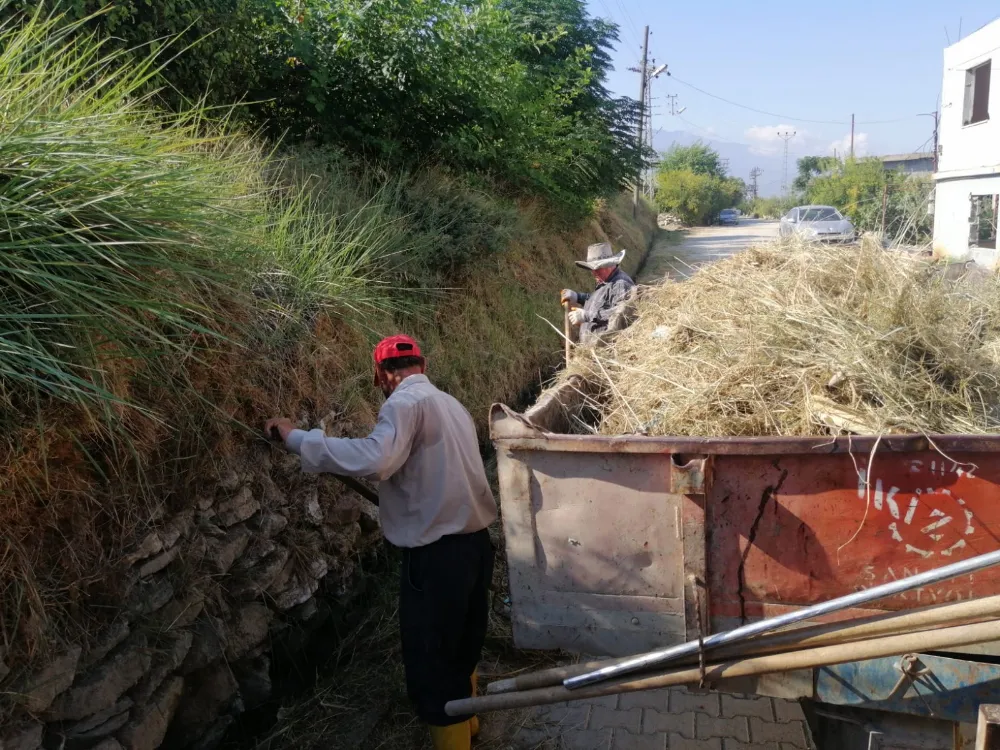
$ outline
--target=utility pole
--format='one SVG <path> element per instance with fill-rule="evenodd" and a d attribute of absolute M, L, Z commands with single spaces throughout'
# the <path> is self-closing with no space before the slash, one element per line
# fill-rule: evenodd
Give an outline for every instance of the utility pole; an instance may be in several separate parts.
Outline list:
<path fill-rule="evenodd" d="M 728 175 L 728 171 L 730 162 L 730 158 L 720 158 L 719 163 L 721 169 L 724 175 Z"/>
<path fill-rule="evenodd" d="M 650 63 L 648 55 L 649 27 L 645 26 L 644 33 L 643 54 L 641 67 L 628 69 L 640 73 L 640 89 L 637 143 L 640 153 L 653 150 L 652 103 L 651 82 L 667 69 L 667 65 L 655 66 L 655 59 Z M 645 171 L 640 167 L 636 180 L 633 199 L 633 217 L 636 215 L 639 195 L 643 194 L 652 199 L 653 194 L 653 176 L 652 167 Z"/>
<path fill-rule="evenodd" d="M 777 134 L 784 142 L 784 153 L 783 176 L 782 186 L 781 189 L 783 194 L 787 194 L 788 186 L 787 180 L 788 172 L 788 142 L 796 135 L 796 131 L 784 131 Z"/>
<path fill-rule="evenodd" d="M 750 193 L 752 200 L 756 200 L 758 196 L 758 177 L 762 174 L 762 170 L 758 167 L 755 166 L 750 172 L 751 183 L 750 186 Z"/>
<path fill-rule="evenodd" d="M 669 114 L 673 116 L 679 115 L 683 113 L 686 109 L 686 107 L 682 107 L 679 109 L 677 109 L 676 104 L 677 94 L 669 94 L 665 96 L 670 100 L 670 110 Z"/>
<path fill-rule="evenodd" d="M 881 220 L 881 228 L 880 233 L 884 238 L 887 207 L 888 185 L 887 183 L 883 185 L 882 207 Z"/>
<path fill-rule="evenodd" d="M 934 122 L 932 139 L 933 141 L 933 171 L 938 172 L 939 133 L 939 118 L 940 112 L 936 109 L 934 112 L 928 113 L 920 113 L 920 116 L 928 116 L 933 118 Z"/>
<path fill-rule="evenodd" d="M 933 142 L 933 169 L 936 174 L 938 170 L 939 134 L 939 111 L 935 110 L 933 114 L 934 121 Z"/>
<path fill-rule="evenodd" d="M 855 116 L 852 112 L 851 119 L 850 148 L 850 158 L 854 159 L 855 152 L 854 148 L 855 126 Z"/>
<path fill-rule="evenodd" d="M 644 143 L 643 136 L 647 87 L 647 73 L 649 28 L 646 24 L 644 31 L 644 39 L 642 61 L 640 70 L 639 113 L 637 140 L 637 146 L 641 157 Z M 633 199 L 633 219 L 636 216 L 640 192 L 643 180 L 642 168 L 641 164 L 636 177 Z"/>
<path fill-rule="evenodd" d="M 653 151 L 652 102 L 652 74 L 647 72 L 647 80 L 645 90 L 646 100 L 645 107 L 644 144 L 649 151 Z M 651 200 L 653 196 L 653 171 L 651 165 L 643 175 L 642 186 L 642 190 L 645 197 Z M 655 57 L 652 61 L 652 65 L 655 66 Z"/>

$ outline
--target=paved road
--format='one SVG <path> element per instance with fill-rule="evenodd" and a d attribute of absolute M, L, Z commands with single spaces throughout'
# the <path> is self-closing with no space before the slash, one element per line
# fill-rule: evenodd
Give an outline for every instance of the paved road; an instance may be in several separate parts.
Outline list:
<path fill-rule="evenodd" d="M 512 741 L 500 746 L 517 750 L 811 750 L 813 746 L 801 708 L 797 702 L 757 696 L 692 690 L 682 687 L 670 688 L 547 706 L 535 710 L 521 721 Z"/>
<path fill-rule="evenodd" d="M 762 244 L 777 237 L 778 223 L 773 221 L 755 220 L 744 220 L 737 226 L 700 227 L 680 232 L 663 233 L 654 245 L 638 279 L 640 283 L 653 284 L 668 276 L 675 278 L 685 278 L 691 275 L 697 267 L 729 256 L 755 244 Z"/>

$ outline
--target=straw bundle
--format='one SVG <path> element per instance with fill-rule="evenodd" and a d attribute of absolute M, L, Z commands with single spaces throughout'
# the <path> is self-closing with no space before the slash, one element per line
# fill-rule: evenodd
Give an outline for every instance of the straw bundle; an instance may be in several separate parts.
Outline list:
<path fill-rule="evenodd" d="M 941 272 L 941 266 L 866 242 L 854 247 L 834 247 L 785 242 L 752 249 L 699 271 L 692 279 L 648 289 L 640 300 L 637 321 L 606 348 L 580 352 L 573 367 L 601 385 L 599 432 L 607 434 L 691 435 L 695 436 L 822 435 L 842 433 L 1000 433 L 1000 283 L 993 275 L 954 281 Z"/>

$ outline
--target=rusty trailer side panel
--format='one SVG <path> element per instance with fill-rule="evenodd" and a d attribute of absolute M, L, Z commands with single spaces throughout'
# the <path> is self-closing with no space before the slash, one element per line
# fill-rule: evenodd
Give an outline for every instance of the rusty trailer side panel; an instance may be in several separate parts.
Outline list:
<path fill-rule="evenodd" d="M 643 437 L 572 436 L 546 433 L 504 407 L 494 407 L 491 428 L 497 449 L 510 580 L 515 643 L 524 648 L 561 648 L 599 656 L 634 653 L 714 632 L 997 549 L 1000 545 L 1000 438 L 976 436 L 837 438 L 664 439 Z M 877 609 L 897 609 L 992 594 L 1000 590 L 1000 571 L 992 569 L 876 603 Z M 856 610 L 837 614 L 841 618 L 863 614 Z M 989 645 L 976 652 L 1000 653 Z"/>

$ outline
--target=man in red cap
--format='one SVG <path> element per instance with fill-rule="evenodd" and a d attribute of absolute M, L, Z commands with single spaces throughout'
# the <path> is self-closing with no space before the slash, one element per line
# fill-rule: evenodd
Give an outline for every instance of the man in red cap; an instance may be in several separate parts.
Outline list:
<path fill-rule="evenodd" d="M 448 717 L 444 711 L 445 702 L 471 696 L 488 620 L 488 590 L 492 576 L 494 552 L 486 529 L 497 517 L 496 504 L 486 478 L 473 419 L 457 400 L 434 387 L 425 375 L 426 364 L 416 341 L 400 334 L 384 339 L 374 349 L 374 381 L 386 397 L 371 435 L 362 439 L 329 438 L 321 429 L 299 430 L 287 418 L 268 419 L 264 430 L 277 429 L 288 450 L 300 455 L 304 472 L 326 472 L 379 480 L 379 517 L 387 540 L 402 550 L 399 617 L 408 695 L 421 719 L 428 724 L 436 750 L 467 750 L 479 725 L 475 717 Z"/>

